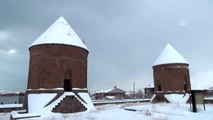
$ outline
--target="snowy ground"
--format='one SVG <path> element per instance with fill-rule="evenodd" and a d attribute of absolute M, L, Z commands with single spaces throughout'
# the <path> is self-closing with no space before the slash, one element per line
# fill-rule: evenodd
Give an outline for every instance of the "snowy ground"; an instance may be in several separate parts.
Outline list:
<path fill-rule="evenodd" d="M 203 106 L 202 105 L 198 105 L 198 112 L 196 113 L 190 112 L 190 108 L 189 104 L 185 104 L 171 103 L 170 104 L 164 103 L 155 104 L 145 103 L 128 103 L 130 104 L 110 105 L 96 106 L 97 111 L 94 111 L 89 113 L 81 112 L 83 113 L 67 114 L 58 114 L 46 115 L 41 118 L 37 118 L 31 119 L 29 120 L 202 120 L 200 119 L 207 120 L 213 120 L 213 114 L 212 116 L 213 110 L 213 104 L 207 104 L 206 107 L 206 111 L 203 110 Z M 5 113 L 1 113 L 0 116 L 0 120 L 5 120 L 9 119 L 9 114 Z M 128 111 L 123 109 L 125 108 L 132 109 L 137 110 L 135 111 Z"/>
<path fill-rule="evenodd" d="M 11 108 L 22 107 L 24 105 L 22 104 L 2 104 L 4 105 L 0 105 L 0 108 Z"/>

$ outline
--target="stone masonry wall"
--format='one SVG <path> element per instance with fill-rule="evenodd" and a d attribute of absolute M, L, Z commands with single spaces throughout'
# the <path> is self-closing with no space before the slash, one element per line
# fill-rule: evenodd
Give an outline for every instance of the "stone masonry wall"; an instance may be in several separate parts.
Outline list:
<path fill-rule="evenodd" d="M 191 88 L 190 79 L 189 73 L 188 64 L 164 64 L 166 65 L 162 65 L 154 66 L 153 69 L 154 79 L 155 91 L 159 91 L 160 87 L 162 91 L 183 91 L 187 90 Z"/>
<path fill-rule="evenodd" d="M 51 44 L 44 44 L 42 45 L 37 45 L 30 48 L 30 59 L 29 68 L 28 85 L 28 89 L 51 88 L 63 88 L 64 86 L 64 79 L 71 79 L 71 83 L 70 84 L 71 88 L 87 88 L 87 61 L 88 51 L 85 49 L 69 45 Z"/>

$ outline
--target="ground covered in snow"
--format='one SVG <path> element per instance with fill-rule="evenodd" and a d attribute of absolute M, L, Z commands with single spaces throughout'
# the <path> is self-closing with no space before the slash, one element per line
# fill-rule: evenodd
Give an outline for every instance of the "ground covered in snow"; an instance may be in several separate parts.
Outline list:
<path fill-rule="evenodd" d="M 0 108 L 11 108 L 22 107 L 24 105 L 20 104 L 2 104 L 4 105 L 0 105 Z"/>
<path fill-rule="evenodd" d="M 198 105 L 198 112 L 194 113 L 190 111 L 190 106 L 189 104 L 169 103 L 171 104 L 165 103 L 154 104 L 146 103 L 131 103 L 127 104 L 111 105 L 96 106 L 97 111 L 89 112 L 84 112 L 72 114 L 53 114 L 45 115 L 41 118 L 35 118 L 30 120 L 202 120 L 200 119 L 207 120 L 213 120 L 213 114 L 212 116 L 213 110 L 213 104 L 207 104 L 206 107 L 206 111 L 203 110 L 203 106 L 202 105 Z M 0 113 L 0 120 L 5 120 L 9 119 L 9 114 L 5 113 Z M 128 111 L 123 109 L 132 109 L 136 111 Z"/>

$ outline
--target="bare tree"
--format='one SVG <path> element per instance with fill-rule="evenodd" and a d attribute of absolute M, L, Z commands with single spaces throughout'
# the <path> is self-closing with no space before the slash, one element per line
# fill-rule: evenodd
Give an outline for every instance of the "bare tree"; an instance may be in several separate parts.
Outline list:
<path fill-rule="evenodd" d="M 136 96 L 138 97 L 136 98 L 143 98 L 144 96 L 144 94 L 142 90 L 140 89 L 139 89 Z"/>

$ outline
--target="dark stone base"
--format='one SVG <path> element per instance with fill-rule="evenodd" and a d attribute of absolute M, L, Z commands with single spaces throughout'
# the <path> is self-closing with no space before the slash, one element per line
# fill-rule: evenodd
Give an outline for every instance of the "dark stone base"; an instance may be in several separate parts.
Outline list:
<path fill-rule="evenodd" d="M 155 97 L 149 102 L 154 103 L 160 103 L 164 102 L 169 103 L 169 101 L 165 98 L 164 94 L 166 93 L 163 92 L 156 92 L 155 95 Z"/>
<path fill-rule="evenodd" d="M 56 108 L 53 108 L 52 112 L 61 113 L 72 113 L 85 111 L 87 110 L 81 102 L 76 98 L 74 97 L 76 96 L 67 96 L 59 103 L 57 103 L 59 104 L 54 107 Z"/>

